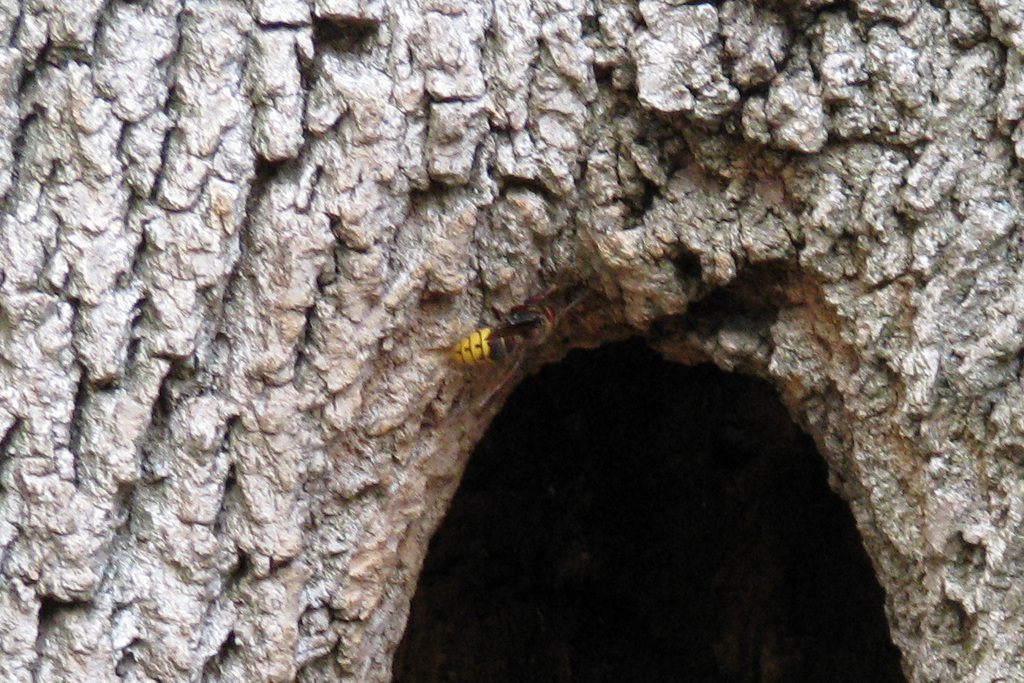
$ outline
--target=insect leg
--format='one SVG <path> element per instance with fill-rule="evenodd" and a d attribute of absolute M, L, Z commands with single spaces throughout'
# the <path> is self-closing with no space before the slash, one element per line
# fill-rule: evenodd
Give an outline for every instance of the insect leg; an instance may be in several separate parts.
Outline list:
<path fill-rule="evenodd" d="M 529 298 L 521 304 L 512 308 L 513 311 L 520 310 L 528 308 L 534 304 L 548 298 L 558 290 L 558 284 L 550 286 L 545 292 L 533 296 Z"/>
<path fill-rule="evenodd" d="M 589 297 L 591 293 L 589 290 L 584 289 L 576 294 L 567 304 L 556 313 L 556 318 L 553 327 L 557 326 L 565 316 L 569 312 Z"/>

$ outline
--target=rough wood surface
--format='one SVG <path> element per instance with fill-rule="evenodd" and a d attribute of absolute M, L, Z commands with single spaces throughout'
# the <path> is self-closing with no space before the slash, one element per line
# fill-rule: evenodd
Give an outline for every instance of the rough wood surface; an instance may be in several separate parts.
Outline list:
<path fill-rule="evenodd" d="M 74 1 L 0 6 L 0 196 L 0 678 L 7 680 L 386 680 L 428 538 L 458 482 L 465 458 L 505 395 L 477 408 L 490 383 L 435 351 L 554 282 L 592 293 L 532 362 L 555 359 L 568 348 L 641 333 L 677 361 L 707 360 L 772 381 L 830 464 L 834 485 L 849 502 L 888 598 L 888 619 L 910 681 L 1013 681 L 1024 677 L 1024 400 L 1020 160 L 1024 155 L 1024 5 L 986 0 L 687 4 L 678 0 L 400 0 Z"/>

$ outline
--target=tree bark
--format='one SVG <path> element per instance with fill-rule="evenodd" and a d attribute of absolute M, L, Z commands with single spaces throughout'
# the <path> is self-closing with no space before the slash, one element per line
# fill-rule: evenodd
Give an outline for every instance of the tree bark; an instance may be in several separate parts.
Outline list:
<path fill-rule="evenodd" d="M 674 361 L 707 361 L 771 381 L 828 462 L 833 485 L 850 505 L 887 597 L 889 625 L 911 682 L 1024 679 L 1024 449 L 1020 159 L 1024 158 L 1024 5 L 987 0 L 684 4 L 670 0 L 500 0 L 493 2 L 346 0 L 74 2 L 2 9 L 0 291 L 0 676 L 7 680 L 387 680 L 429 538 L 457 485 L 469 453 L 515 381 L 496 387 L 496 374 L 457 367 L 440 349 L 556 283 L 558 303 L 579 302 L 547 343 L 528 354 L 524 371 L 579 347 L 639 334 Z"/>

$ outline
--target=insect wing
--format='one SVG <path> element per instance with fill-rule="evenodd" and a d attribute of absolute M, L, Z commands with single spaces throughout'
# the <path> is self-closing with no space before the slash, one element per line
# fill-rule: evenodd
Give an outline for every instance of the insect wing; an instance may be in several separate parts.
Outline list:
<path fill-rule="evenodd" d="M 490 360 L 497 361 L 503 361 L 510 357 L 517 349 L 521 347 L 524 340 L 523 330 L 515 326 L 503 326 L 492 331 L 489 339 L 490 345 Z"/>
<path fill-rule="evenodd" d="M 523 349 L 521 346 L 514 354 L 514 358 L 500 380 L 476 404 L 478 409 L 484 408 L 491 400 L 496 395 L 501 391 L 518 372 L 522 364 L 524 357 Z"/>

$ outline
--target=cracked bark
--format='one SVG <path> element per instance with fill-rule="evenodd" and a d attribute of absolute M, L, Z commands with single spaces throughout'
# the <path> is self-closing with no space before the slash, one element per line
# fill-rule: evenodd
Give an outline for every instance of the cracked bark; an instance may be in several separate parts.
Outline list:
<path fill-rule="evenodd" d="M 886 596 L 890 628 L 909 681 L 1021 679 L 1024 464 L 1020 159 L 1024 154 L 1024 8 L 1007 2 L 868 0 L 844 5 L 527 0 L 482 4 L 445 1 L 317 0 L 78 2 L 0 7 L 0 91 L 0 311 L 0 674 L 6 680 L 386 680 L 429 536 L 443 514 L 470 452 L 508 391 L 477 410 L 490 385 L 434 352 L 554 282 L 591 294 L 530 362 L 532 368 L 576 348 L 639 334 L 674 361 L 707 361 L 770 381 L 826 458 L 834 487 L 850 505 Z"/>

